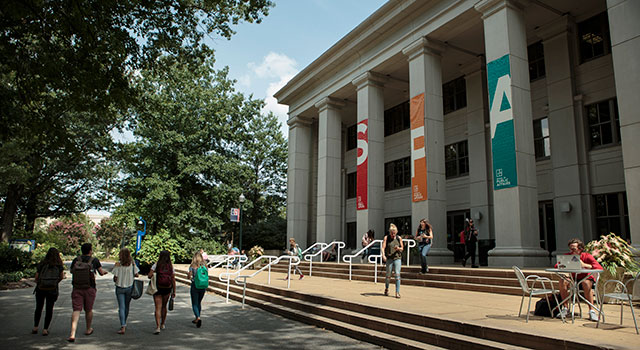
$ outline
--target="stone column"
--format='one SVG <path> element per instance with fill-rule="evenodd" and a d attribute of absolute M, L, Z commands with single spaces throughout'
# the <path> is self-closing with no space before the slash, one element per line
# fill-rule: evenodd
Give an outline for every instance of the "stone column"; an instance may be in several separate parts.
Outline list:
<path fill-rule="evenodd" d="M 317 212 L 316 237 L 318 242 L 328 242 L 341 239 L 341 181 L 341 134 L 342 130 L 340 108 L 344 106 L 343 102 L 332 98 L 326 97 L 314 105 L 319 109 L 318 140 L 318 173 Z"/>
<path fill-rule="evenodd" d="M 521 266 L 543 266 L 548 264 L 547 252 L 539 248 L 539 229 L 537 203 L 537 184 L 532 127 L 532 113 L 528 65 L 526 32 L 523 8 L 525 2 L 513 0 L 483 0 L 475 5 L 476 9 L 483 14 L 487 67 L 490 117 L 492 144 L 492 165 L 496 247 L 489 254 L 489 265 L 494 266 L 509 266 L 515 264 Z"/>
<path fill-rule="evenodd" d="M 467 105 L 467 126 L 469 161 L 469 182 L 470 204 L 470 213 L 479 232 L 479 239 L 493 239 L 490 215 L 491 211 L 490 204 L 490 184 L 487 169 L 487 149 L 485 119 L 488 114 L 486 104 L 487 98 L 485 86 L 487 86 L 485 64 L 483 59 L 479 58 L 461 67 L 461 71 L 465 74 Z"/>
<path fill-rule="evenodd" d="M 357 90 L 357 131 L 358 135 L 357 146 L 357 192 L 356 203 L 357 231 L 360 235 L 370 229 L 375 230 L 375 239 L 382 239 L 386 230 L 384 223 L 384 106 L 383 85 L 386 79 L 382 76 L 372 72 L 365 72 L 352 81 Z"/>
<path fill-rule="evenodd" d="M 640 210 L 640 138 L 640 114 L 637 107 L 638 93 L 640 89 L 640 64 L 638 60 L 640 56 L 640 8 L 640 2 L 636 0 L 607 0 L 608 13 L 611 37 L 613 64 L 620 124 L 621 138 L 626 190 L 630 224 L 631 241 L 633 246 L 640 250 L 640 218 L 637 214 Z"/>
<path fill-rule="evenodd" d="M 571 238 L 578 237 L 585 241 L 590 240 L 591 234 L 586 229 L 583 224 L 584 209 L 582 203 L 582 194 L 581 185 L 586 183 L 586 174 L 580 171 L 576 118 L 574 111 L 574 97 L 575 91 L 573 82 L 574 76 L 570 51 L 573 44 L 572 22 L 567 14 L 535 31 L 539 37 L 543 39 L 548 102 L 548 117 L 550 133 L 551 161 L 553 170 L 554 190 L 554 211 L 557 252 L 565 253 L 567 243 Z"/>
<path fill-rule="evenodd" d="M 311 138 L 311 121 L 298 116 L 294 116 L 288 120 L 289 129 L 288 148 L 287 195 L 287 237 L 294 237 L 297 243 L 302 247 L 307 247 L 307 243 L 309 212 L 310 172 Z"/>
<path fill-rule="evenodd" d="M 441 55 L 444 49 L 442 44 L 422 37 L 404 49 L 403 53 L 408 56 L 409 66 L 409 77 L 411 128 L 411 163 L 412 185 L 412 229 L 417 228 L 420 218 L 427 218 L 433 227 L 434 238 L 429 261 L 436 263 L 450 263 L 453 255 L 451 251 L 447 249 L 446 230 L 446 187 L 444 153 L 444 131 L 442 85 L 441 68 Z"/>

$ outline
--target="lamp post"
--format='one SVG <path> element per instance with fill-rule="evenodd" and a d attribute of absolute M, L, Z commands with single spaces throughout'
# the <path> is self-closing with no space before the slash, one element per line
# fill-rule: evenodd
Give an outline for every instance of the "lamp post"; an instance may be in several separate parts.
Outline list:
<path fill-rule="evenodd" d="M 240 206 L 239 229 L 239 248 L 241 255 L 242 253 L 242 226 L 243 208 L 243 204 L 245 201 L 245 197 L 242 193 L 239 197 Z"/>
<path fill-rule="evenodd" d="M 123 234 L 121 244 L 121 249 L 125 247 L 125 239 L 127 226 L 126 222 L 124 223 Z"/>
<path fill-rule="evenodd" d="M 141 239 L 146 233 L 146 228 L 147 224 L 145 220 L 140 216 L 138 219 L 138 225 L 143 225 L 143 230 L 138 230 L 137 232 L 136 249 L 134 255 L 134 256 L 138 254 L 137 253 L 141 248 Z"/>

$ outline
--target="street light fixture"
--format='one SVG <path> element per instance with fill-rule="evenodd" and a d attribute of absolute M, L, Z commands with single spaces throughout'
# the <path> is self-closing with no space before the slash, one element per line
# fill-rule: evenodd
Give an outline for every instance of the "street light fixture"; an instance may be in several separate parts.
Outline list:
<path fill-rule="evenodd" d="M 239 247 L 238 247 L 241 254 L 242 254 L 242 225 L 243 209 L 243 205 L 246 199 L 244 195 L 242 193 L 239 197 L 240 206 L 239 231 Z"/>

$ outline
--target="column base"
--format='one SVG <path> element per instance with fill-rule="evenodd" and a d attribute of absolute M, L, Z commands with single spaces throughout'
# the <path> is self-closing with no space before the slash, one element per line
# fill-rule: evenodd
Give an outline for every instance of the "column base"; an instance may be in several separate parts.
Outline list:
<path fill-rule="evenodd" d="M 490 267 L 508 267 L 517 266 L 521 268 L 524 267 L 552 267 L 551 259 L 548 252 L 540 248 L 526 247 L 497 247 L 490 251 L 489 252 L 488 263 Z"/>
<path fill-rule="evenodd" d="M 446 265 L 454 263 L 454 256 L 452 251 L 446 248 L 432 248 L 429 252 L 427 259 L 429 264 L 438 265 Z"/>

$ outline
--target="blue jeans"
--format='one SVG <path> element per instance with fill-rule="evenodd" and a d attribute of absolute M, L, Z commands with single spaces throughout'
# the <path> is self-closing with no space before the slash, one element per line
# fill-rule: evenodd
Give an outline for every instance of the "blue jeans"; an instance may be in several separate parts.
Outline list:
<path fill-rule="evenodd" d="M 132 288 L 133 286 L 125 288 L 120 287 L 116 286 L 115 294 L 117 298 L 119 309 L 119 316 L 120 322 L 122 327 L 126 327 L 126 321 L 128 317 L 129 309 L 131 298 Z"/>
<path fill-rule="evenodd" d="M 196 289 L 193 283 L 191 285 L 190 292 L 192 307 L 194 314 L 196 318 L 200 318 L 202 307 L 201 308 L 201 303 L 203 299 L 206 292 L 206 289 Z"/>
<path fill-rule="evenodd" d="M 388 291 L 392 267 L 395 275 L 396 293 L 399 293 L 400 289 L 400 283 L 401 277 L 400 279 L 401 265 L 401 259 L 397 259 L 393 260 L 387 259 L 386 264 L 386 272 L 385 285 L 385 289 Z"/>
<path fill-rule="evenodd" d="M 431 243 L 429 244 L 420 244 L 418 247 L 420 253 L 421 265 L 421 272 L 425 273 L 426 272 L 427 272 L 428 267 L 427 263 L 427 259 L 428 251 L 429 253 L 431 247 Z"/>

